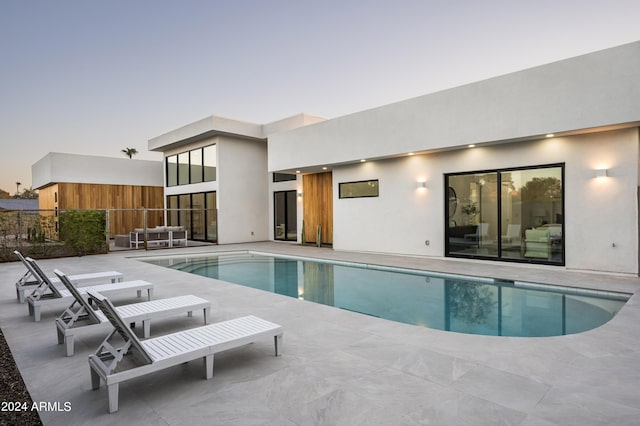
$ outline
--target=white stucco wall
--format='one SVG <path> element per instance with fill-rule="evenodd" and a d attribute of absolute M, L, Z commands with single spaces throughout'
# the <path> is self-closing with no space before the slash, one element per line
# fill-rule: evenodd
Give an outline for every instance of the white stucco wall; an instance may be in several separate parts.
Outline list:
<path fill-rule="evenodd" d="M 52 183 L 76 183 L 151 186 L 163 186 L 163 161 L 155 161 L 72 154 L 51 152 L 40 160 L 32 165 L 32 178 L 33 188 L 39 188 Z"/>
<path fill-rule="evenodd" d="M 570 269 L 638 273 L 638 217 L 636 195 L 638 184 L 638 128 L 547 139 L 522 143 L 482 147 L 363 163 L 333 168 L 334 194 L 334 249 L 345 250 L 392 253 L 441 257 L 445 254 L 444 173 L 565 163 L 565 217 L 566 267 Z M 338 199 L 338 186 L 339 182 L 358 181 L 379 178 L 380 196 L 374 198 Z M 610 176 L 603 180 L 595 179 L 595 169 L 607 168 Z M 418 180 L 427 180 L 427 190 L 415 189 Z"/>
<path fill-rule="evenodd" d="M 269 219 L 268 213 L 269 200 L 267 162 L 267 146 L 265 141 L 253 141 L 221 136 L 217 139 L 218 143 L 217 153 L 218 157 L 218 243 L 222 244 L 268 240 L 269 235 L 268 227 Z"/>
<path fill-rule="evenodd" d="M 392 104 L 273 135 L 269 139 L 269 171 L 287 170 L 357 161 L 362 158 L 371 159 L 411 152 L 430 151 L 476 144 L 536 137 L 551 133 L 565 132 L 640 121 L 640 41 L 618 47 L 553 63 Z"/>

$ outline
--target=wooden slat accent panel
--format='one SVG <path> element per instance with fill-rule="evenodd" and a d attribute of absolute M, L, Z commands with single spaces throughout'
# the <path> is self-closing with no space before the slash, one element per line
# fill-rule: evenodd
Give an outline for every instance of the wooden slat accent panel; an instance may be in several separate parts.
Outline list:
<path fill-rule="evenodd" d="M 51 212 L 41 212 L 43 215 L 51 213 L 52 215 L 54 212 L 56 206 L 57 208 L 57 204 L 55 201 L 55 194 L 58 190 L 58 185 L 54 184 L 41 189 L 38 192 L 38 208 L 41 210 L 51 210 Z"/>
<path fill-rule="evenodd" d="M 328 244 L 332 244 L 333 240 L 333 224 L 332 215 L 333 211 L 332 180 L 332 172 L 307 175 L 303 175 L 303 202 L 305 234 L 305 238 L 307 242 L 316 242 L 317 228 L 319 223 L 322 227 L 322 243 Z"/>
<path fill-rule="evenodd" d="M 90 184 L 78 183 L 58 183 L 58 210 L 83 209 L 140 209 L 144 208 L 159 209 L 164 209 L 164 195 L 162 187 L 123 185 Z M 111 236 L 128 233 L 135 228 L 143 227 L 143 211 L 129 211 L 111 211 L 110 216 L 110 224 Z M 163 225 L 163 215 L 162 211 L 148 212 L 147 221 L 147 227 Z"/>

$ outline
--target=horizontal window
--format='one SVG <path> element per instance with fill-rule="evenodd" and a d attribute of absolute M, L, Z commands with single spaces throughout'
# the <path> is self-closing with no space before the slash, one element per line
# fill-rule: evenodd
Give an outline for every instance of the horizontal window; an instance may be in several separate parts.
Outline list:
<path fill-rule="evenodd" d="M 279 173 L 273 173 L 273 182 L 274 182 L 295 181 L 297 176 L 295 174 Z"/>
<path fill-rule="evenodd" d="M 369 180 L 366 181 L 339 183 L 339 198 L 350 198 L 373 197 L 379 197 L 379 180 Z"/>

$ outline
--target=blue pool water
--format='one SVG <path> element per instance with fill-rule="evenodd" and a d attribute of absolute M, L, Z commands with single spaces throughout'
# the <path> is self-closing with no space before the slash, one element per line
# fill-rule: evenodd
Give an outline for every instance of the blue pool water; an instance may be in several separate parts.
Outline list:
<path fill-rule="evenodd" d="M 595 328 L 609 321 L 624 305 L 629 295 L 548 286 L 521 282 L 501 282 L 495 280 L 353 264 L 334 263 L 298 258 L 274 256 L 243 252 L 234 252 L 220 255 L 143 259 L 146 262 L 296 298 L 323 304 L 385 319 L 437 329 L 472 334 L 531 337 L 552 336 L 578 333 Z"/>

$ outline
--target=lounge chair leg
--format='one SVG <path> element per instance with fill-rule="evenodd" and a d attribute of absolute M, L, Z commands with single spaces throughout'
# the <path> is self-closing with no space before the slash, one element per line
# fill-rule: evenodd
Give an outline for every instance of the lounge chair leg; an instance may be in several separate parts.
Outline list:
<path fill-rule="evenodd" d="M 208 324 L 209 318 L 209 309 L 211 309 L 207 307 L 202 311 L 204 311 L 203 316 L 204 314 L 204 323 L 205 325 Z"/>
<path fill-rule="evenodd" d="M 150 320 L 143 320 L 143 334 L 144 338 L 148 338 L 150 335 Z"/>
<path fill-rule="evenodd" d="M 28 303 L 28 310 L 29 316 L 33 316 L 33 307 L 32 303 Z"/>
<path fill-rule="evenodd" d="M 137 297 L 140 298 L 142 294 L 142 291 L 141 290 L 137 290 Z"/>
<path fill-rule="evenodd" d="M 116 384 L 112 384 L 107 386 L 108 390 L 109 409 L 109 413 L 112 413 L 118 411 L 118 397 L 119 385 L 117 382 Z"/>
<path fill-rule="evenodd" d="M 100 376 L 94 369 L 90 367 L 91 381 L 91 386 L 92 390 L 94 390 L 99 389 L 100 385 Z"/>
<path fill-rule="evenodd" d="M 74 355 L 74 336 L 65 336 L 66 350 L 66 356 L 70 357 Z"/>
<path fill-rule="evenodd" d="M 188 311 L 187 314 L 188 317 L 192 317 L 193 316 L 193 312 L 192 311 Z"/>
<path fill-rule="evenodd" d="M 148 291 L 148 300 L 152 300 L 153 294 L 153 288 L 150 288 L 146 291 Z"/>
<path fill-rule="evenodd" d="M 205 363 L 205 379 L 209 379 L 213 377 L 214 359 L 214 355 L 212 354 L 204 357 Z"/>
<path fill-rule="evenodd" d="M 275 352 L 275 356 L 281 356 L 282 354 L 283 334 L 275 336 L 274 335 Z"/>
<path fill-rule="evenodd" d="M 33 306 L 33 311 L 34 321 L 39 322 L 41 318 L 41 307 L 39 306 Z"/>
<path fill-rule="evenodd" d="M 63 332 L 58 328 L 57 329 L 58 344 L 63 344 L 65 341 L 66 340 Z"/>

